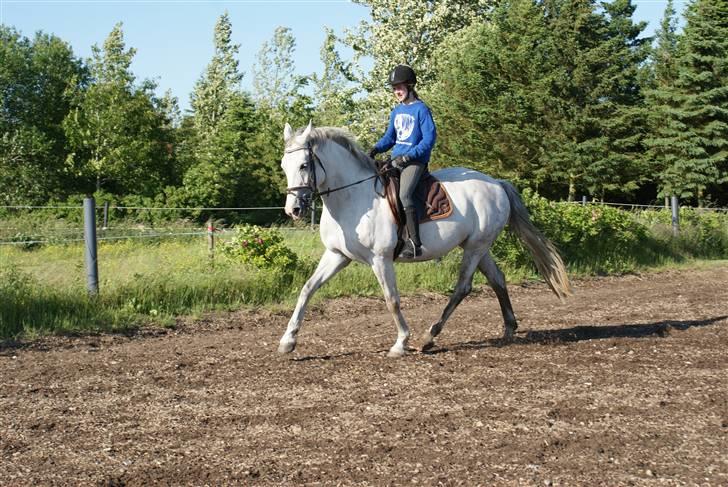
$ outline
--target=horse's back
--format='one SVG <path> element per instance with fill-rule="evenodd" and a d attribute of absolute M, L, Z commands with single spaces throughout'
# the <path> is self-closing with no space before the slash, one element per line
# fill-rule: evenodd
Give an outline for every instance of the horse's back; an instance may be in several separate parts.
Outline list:
<path fill-rule="evenodd" d="M 451 167 L 436 171 L 432 173 L 444 186 L 453 205 L 454 210 L 451 216 L 442 220 L 438 220 L 442 230 L 452 226 L 457 227 L 457 232 L 479 240 L 492 241 L 507 223 L 509 219 L 511 209 L 508 195 L 499 180 L 477 171 L 471 169 L 459 167 Z"/>
<path fill-rule="evenodd" d="M 469 168 L 459 167 L 448 167 L 432 172 L 432 174 L 439 180 L 445 182 L 460 182 L 477 180 L 500 186 L 498 180 L 481 172 Z"/>
<path fill-rule="evenodd" d="M 432 173 L 444 185 L 457 208 L 471 201 L 489 205 L 493 204 L 503 209 L 509 209 L 508 196 L 499 180 L 475 170 L 461 167 L 451 167 L 438 170 Z"/>

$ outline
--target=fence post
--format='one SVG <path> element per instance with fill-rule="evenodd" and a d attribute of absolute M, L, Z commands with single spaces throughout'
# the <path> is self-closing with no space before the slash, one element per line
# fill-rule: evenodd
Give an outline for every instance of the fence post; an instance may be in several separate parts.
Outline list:
<path fill-rule="evenodd" d="M 672 232 L 674 237 L 677 237 L 679 234 L 679 204 L 677 196 L 671 196 L 672 220 Z"/>
<path fill-rule="evenodd" d="M 588 196 L 584 195 L 582 197 L 582 205 L 584 205 L 584 207 L 587 203 L 587 197 Z"/>
<path fill-rule="evenodd" d="M 315 228 L 316 214 L 316 201 L 317 200 L 313 199 L 312 204 L 311 223 L 311 227 L 312 229 Z"/>
<path fill-rule="evenodd" d="M 207 222 L 207 230 L 208 252 L 208 256 L 211 264 L 214 265 L 214 255 L 215 241 L 214 234 L 215 228 L 213 219 L 210 217 Z"/>
<path fill-rule="evenodd" d="M 102 230 L 105 230 L 104 231 L 108 229 L 108 219 L 109 205 L 110 207 L 109 201 L 105 201 L 104 203 L 103 212 L 103 221 Z"/>
<path fill-rule="evenodd" d="M 99 291 L 99 278 L 98 271 L 97 248 L 96 222 L 95 215 L 95 200 L 92 198 L 85 198 L 83 202 L 84 228 L 85 256 L 85 263 L 87 275 L 87 286 L 89 294 L 94 295 L 98 295 Z"/>

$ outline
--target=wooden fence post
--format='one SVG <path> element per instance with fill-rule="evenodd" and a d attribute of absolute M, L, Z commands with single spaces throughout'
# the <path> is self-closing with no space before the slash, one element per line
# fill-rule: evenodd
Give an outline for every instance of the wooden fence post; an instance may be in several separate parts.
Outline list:
<path fill-rule="evenodd" d="M 213 219 L 210 217 L 207 222 L 207 230 L 208 252 L 208 257 L 212 266 L 214 266 L 214 259 L 215 239 L 214 234 L 215 228 Z"/>
<path fill-rule="evenodd" d="M 315 228 L 316 214 L 316 201 L 317 200 L 313 199 L 311 209 L 312 207 L 311 218 L 311 228 L 313 229 Z"/>

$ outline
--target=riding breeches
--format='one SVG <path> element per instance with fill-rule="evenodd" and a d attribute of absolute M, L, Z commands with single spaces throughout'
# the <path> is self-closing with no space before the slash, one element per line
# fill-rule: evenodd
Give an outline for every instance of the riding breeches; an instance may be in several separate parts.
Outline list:
<path fill-rule="evenodd" d="M 404 209 L 413 208 L 415 205 L 413 196 L 418 183 L 426 168 L 426 166 L 422 164 L 412 163 L 404 168 L 401 172 L 399 194 L 402 205 Z"/>

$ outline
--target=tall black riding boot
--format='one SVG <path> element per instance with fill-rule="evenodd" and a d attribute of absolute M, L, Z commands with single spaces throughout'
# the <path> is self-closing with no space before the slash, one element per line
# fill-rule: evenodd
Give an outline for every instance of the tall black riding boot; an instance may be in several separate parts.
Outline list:
<path fill-rule="evenodd" d="M 419 256 L 422 254 L 420 237 L 419 232 L 419 223 L 415 208 L 405 208 L 406 220 L 406 227 L 410 237 L 400 253 L 400 257 L 405 258 L 414 258 Z"/>

